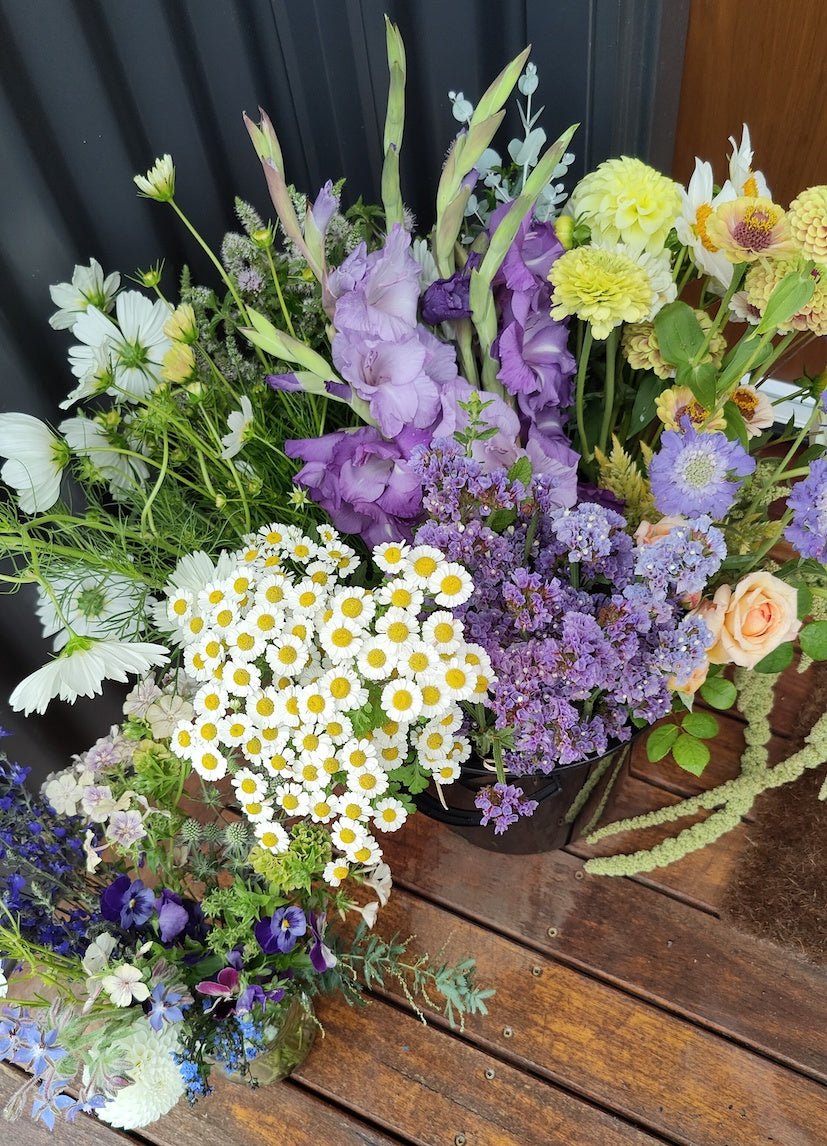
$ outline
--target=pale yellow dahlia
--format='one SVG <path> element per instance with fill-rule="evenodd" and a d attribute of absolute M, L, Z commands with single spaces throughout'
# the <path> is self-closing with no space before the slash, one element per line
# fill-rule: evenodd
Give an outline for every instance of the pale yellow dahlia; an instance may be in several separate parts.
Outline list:
<path fill-rule="evenodd" d="M 637 251 L 656 251 L 661 249 L 681 210 L 681 198 L 679 185 L 638 159 L 622 156 L 604 162 L 580 181 L 571 195 L 568 211 L 589 224 L 594 242 L 620 242 Z"/>
<path fill-rule="evenodd" d="M 706 232 L 708 239 L 734 263 L 753 262 L 764 257 L 781 257 L 795 250 L 784 209 L 768 199 L 757 197 L 741 197 L 730 201 L 721 203 L 706 218 Z"/>
<path fill-rule="evenodd" d="M 552 266 L 549 277 L 554 287 L 551 314 L 557 320 L 573 314 L 590 324 L 594 338 L 601 340 L 606 339 L 613 328 L 624 322 L 639 322 L 648 316 L 652 305 L 653 292 L 646 272 L 631 256 L 623 252 L 606 250 L 598 247 L 580 247 L 564 253 Z"/>
<path fill-rule="evenodd" d="M 694 429 L 706 432 L 720 431 L 726 428 L 726 420 L 721 413 L 710 419 L 708 411 L 698 402 L 690 388 L 686 386 L 676 386 L 663 391 L 656 399 L 657 416 L 667 430 L 683 431 L 684 427 L 681 420 L 688 417 Z"/>
<path fill-rule="evenodd" d="M 660 378 L 665 380 L 674 377 L 676 364 L 668 362 L 662 355 L 653 322 L 629 323 L 624 329 L 622 341 L 622 349 L 627 360 L 633 369 L 650 369 Z M 726 340 L 719 330 L 712 336 L 704 362 L 712 362 L 718 367 L 727 349 Z M 696 309 L 694 313 L 704 333 L 708 332 L 713 322 L 705 311 Z"/>
<path fill-rule="evenodd" d="M 762 314 L 775 287 L 790 271 L 801 271 L 812 264 L 802 256 L 793 257 L 754 264 L 748 271 L 745 280 L 745 290 L 749 303 Z M 815 290 L 809 302 L 786 322 L 778 326 L 779 332 L 785 333 L 797 330 L 807 330 L 819 336 L 827 336 L 827 266 L 817 266 L 810 271 L 815 281 Z"/>
<path fill-rule="evenodd" d="M 787 216 L 793 240 L 806 256 L 823 264 L 827 264 L 827 186 L 821 185 L 808 188 L 800 193 L 790 206 Z"/>

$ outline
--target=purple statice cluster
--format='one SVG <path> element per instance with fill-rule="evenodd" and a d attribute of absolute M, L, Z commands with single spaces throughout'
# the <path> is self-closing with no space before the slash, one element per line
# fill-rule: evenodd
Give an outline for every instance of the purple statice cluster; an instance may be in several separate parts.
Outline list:
<path fill-rule="evenodd" d="M 326 383 L 329 392 L 361 409 L 373 425 L 285 443 L 287 455 L 304 463 L 295 478 L 327 512 L 338 529 L 361 536 L 369 546 L 401 537 L 410 538 L 422 515 L 423 485 L 411 465 L 413 451 L 438 439 L 465 433 L 469 425 L 468 401 L 476 391 L 459 372 L 455 343 L 445 340 L 442 324 L 470 317 L 469 286 L 475 255 L 452 278 L 435 280 L 422 292 L 423 268 L 411 253 L 411 235 L 398 224 L 392 227 L 382 248 L 369 253 L 363 242 L 325 280 L 325 307 L 333 325 L 332 357 L 340 379 Z M 474 435 L 472 454 L 485 471 L 509 465 L 527 455 L 536 474 L 553 474 L 559 487 L 567 486 L 573 503 L 578 458 L 566 438 L 563 412 L 571 402 L 575 361 L 567 347 L 568 326 L 550 317 L 551 284 L 546 276 L 562 249 L 551 224 L 538 222 L 527 214 L 492 283 L 497 320 L 497 338 L 492 351 L 500 362 L 501 394 L 487 390 L 478 433 Z M 298 374 L 268 376 L 272 388 L 291 391 L 303 388 Z M 492 229 L 500 222 L 505 207 L 492 217 Z"/>
<path fill-rule="evenodd" d="M 537 801 L 525 799 L 523 790 L 517 786 L 498 782 L 482 789 L 475 798 L 475 806 L 482 811 L 481 821 L 482 827 L 492 823 L 495 835 L 504 833 L 510 825 L 517 822 L 519 818 L 533 815 L 537 807 Z"/>
<path fill-rule="evenodd" d="M 30 770 L 10 761 L 2 754 L 0 761 L 0 895 L 4 905 L 19 921 L 22 937 L 62 955 L 82 954 L 87 942 L 88 931 L 100 918 L 92 888 L 86 896 L 86 859 L 83 847 L 84 824 L 81 818 L 58 815 L 45 798 L 29 790 L 25 782 Z"/>
<path fill-rule="evenodd" d="M 615 742 L 627 740 L 635 728 L 652 722 L 672 710 L 671 686 L 684 684 L 705 661 L 710 635 L 704 621 L 687 612 L 685 594 L 719 567 L 724 552 L 721 534 L 704 518 L 688 523 L 682 542 L 646 546 L 627 535 L 624 519 L 612 509 L 588 501 L 561 508 L 554 485 L 545 477 L 524 487 L 510 481 L 505 471 L 485 475 L 486 493 L 505 488 L 501 502 L 494 496 L 474 513 L 473 500 L 478 493 L 479 469 L 450 443 L 436 443 L 414 460 L 415 468 L 428 479 L 427 503 L 431 520 L 417 532 L 417 542 L 434 545 L 470 570 L 476 590 L 459 611 L 468 637 L 488 650 L 497 679 L 488 702 L 497 731 L 508 732 L 503 765 L 515 775 L 546 771 L 606 752 Z M 490 527 L 505 510 L 505 529 Z"/>
<path fill-rule="evenodd" d="M 793 517 L 785 531 L 785 537 L 803 557 L 813 559 L 823 564 L 827 563 L 827 459 L 821 458 L 811 461 L 809 475 L 794 485 L 787 501 L 788 509 L 793 510 Z"/>

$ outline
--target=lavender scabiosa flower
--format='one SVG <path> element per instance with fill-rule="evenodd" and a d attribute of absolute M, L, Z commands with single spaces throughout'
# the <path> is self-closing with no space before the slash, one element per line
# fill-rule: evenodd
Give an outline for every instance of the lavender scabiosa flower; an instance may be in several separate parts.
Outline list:
<path fill-rule="evenodd" d="M 684 432 L 666 431 L 662 434 L 660 451 L 650 461 L 649 474 L 656 507 L 663 514 L 683 514 L 688 517 L 707 515 L 714 520 L 721 520 L 730 508 L 745 478 L 755 470 L 755 461 L 738 441 L 729 441 L 722 432 L 697 432 L 686 419 L 684 423 Z"/>
<path fill-rule="evenodd" d="M 819 458 L 811 462 L 809 475 L 794 485 L 787 501 L 788 508 L 793 510 L 793 517 L 785 532 L 785 537 L 803 557 L 814 559 L 822 563 L 827 563 L 827 459 Z M 823 405 L 827 399 L 822 399 Z"/>

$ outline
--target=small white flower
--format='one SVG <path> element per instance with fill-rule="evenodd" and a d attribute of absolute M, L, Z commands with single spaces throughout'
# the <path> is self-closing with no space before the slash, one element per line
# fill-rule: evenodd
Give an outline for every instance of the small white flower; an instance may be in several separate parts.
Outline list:
<path fill-rule="evenodd" d="M 27 715 L 34 711 L 42 714 L 55 696 L 72 704 L 79 696 L 101 695 L 103 680 L 110 679 L 125 683 L 129 674 L 144 674 L 152 667 L 165 663 L 168 657 L 168 649 L 158 644 L 79 638 L 71 641 L 59 656 L 24 679 L 13 691 L 9 699 L 10 707 Z"/>
<path fill-rule="evenodd" d="M 390 718 L 399 723 L 410 723 L 416 720 L 421 713 L 423 702 L 423 695 L 419 686 L 412 681 L 404 679 L 389 682 L 383 689 L 381 696 L 381 706 L 383 710 Z"/>
<path fill-rule="evenodd" d="M 82 965 L 87 974 L 91 976 L 98 974 L 107 966 L 111 955 L 117 945 L 117 941 L 114 936 L 108 933 L 103 933 L 95 938 L 88 946 L 82 959 Z"/>
<path fill-rule="evenodd" d="M 62 474 L 70 456 L 68 447 L 40 420 L 24 413 L 0 413 L 0 456 L 8 459 L 0 470 L 0 478 L 17 491 L 19 506 L 27 514 L 43 512 L 51 507 L 58 499 Z"/>
<path fill-rule="evenodd" d="M 109 483 L 110 490 L 116 499 L 122 499 L 124 493 L 145 485 L 149 472 L 147 465 L 132 451 L 128 453 L 111 440 L 106 430 L 93 420 L 81 416 L 62 421 L 59 427 L 73 453 L 86 458 L 92 463 L 103 479 Z"/>
<path fill-rule="evenodd" d="M 73 332 L 81 344 L 94 350 L 104 348 L 108 354 L 112 378 L 108 392 L 123 400 L 133 401 L 147 397 L 161 381 L 160 369 L 165 355 L 172 345 L 163 328 L 170 313 L 169 305 L 159 299 L 153 302 L 138 291 L 124 291 L 118 295 L 116 302 L 116 323 L 96 307 L 90 307 L 76 322 Z M 64 409 L 74 399 L 71 395 L 61 405 Z M 76 358 L 81 358 L 77 351 L 81 348 L 73 348 Z"/>
<path fill-rule="evenodd" d="M 384 906 L 388 901 L 392 887 L 392 881 L 391 870 L 388 864 L 383 862 L 376 865 L 374 869 L 366 874 L 364 878 L 364 885 L 376 891 L 380 905 Z"/>
<path fill-rule="evenodd" d="M 391 797 L 387 797 L 378 801 L 375 805 L 373 823 L 376 828 L 382 831 L 396 831 L 403 825 L 407 818 L 407 811 L 400 801 Z"/>
<path fill-rule="evenodd" d="M 193 705 L 182 696 L 174 694 L 163 694 L 150 705 L 146 713 L 146 719 L 149 724 L 153 737 L 157 740 L 170 736 L 180 721 L 191 718 L 194 712 Z"/>
<path fill-rule="evenodd" d="M 229 432 L 221 438 L 223 449 L 220 455 L 222 459 L 227 460 L 236 456 L 241 450 L 246 439 L 250 436 L 249 432 L 254 420 L 252 405 L 248 397 L 244 394 L 241 398 L 241 411 L 230 411 L 227 420 Z"/>
<path fill-rule="evenodd" d="M 410 546 L 404 542 L 386 542 L 375 547 L 373 551 L 373 559 L 378 568 L 387 573 L 398 573 L 405 568 L 406 560 L 410 552 Z"/>
<path fill-rule="evenodd" d="M 380 905 L 377 900 L 373 900 L 363 907 L 354 903 L 351 908 L 361 915 L 366 927 L 371 928 L 374 926 Z"/>
<path fill-rule="evenodd" d="M 105 312 L 110 309 L 120 285 L 120 275 L 116 272 L 104 277 L 101 266 L 95 259 L 91 259 L 89 266 L 76 265 L 70 283 L 60 283 L 49 286 L 49 290 L 52 300 L 60 309 L 49 318 L 49 324 L 54 329 L 71 329 L 75 324 L 79 316 L 91 305 Z"/>
<path fill-rule="evenodd" d="M 278 854 L 286 852 L 289 846 L 290 838 L 283 826 L 274 820 L 255 822 L 254 827 L 255 835 L 260 846 L 274 854 Z"/>
<path fill-rule="evenodd" d="M 114 1004 L 120 1007 L 130 1006 L 133 1000 L 141 1002 L 149 997 L 150 993 L 148 986 L 142 981 L 142 973 L 137 967 L 125 963 L 115 968 L 111 974 L 104 977 L 102 981 L 103 990 L 107 993 Z"/>
<path fill-rule="evenodd" d="M 175 169 L 171 155 L 167 153 L 157 159 L 145 175 L 136 175 L 132 178 L 142 196 L 162 202 L 170 201 L 174 197 L 175 181 Z"/>
<path fill-rule="evenodd" d="M 41 792 L 58 815 L 67 815 L 72 816 L 76 814 L 82 791 L 78 785 L 76 776 L 69 770 L 64 770 L 44 784 Z"/>
<path fill-rule="evenodd" d="M 350 867 L 348 863 L 340 858 L 329 862 L 324 869 L 322 877 L 330 886 L 337 887 L 350 875 Z"/>

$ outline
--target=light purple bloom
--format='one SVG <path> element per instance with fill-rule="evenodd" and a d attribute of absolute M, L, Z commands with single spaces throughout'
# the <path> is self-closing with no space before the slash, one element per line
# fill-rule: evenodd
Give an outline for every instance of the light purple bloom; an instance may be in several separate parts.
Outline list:
<path fill-rule="evenodd" d="M 329 947 L 323 941 L 326 925 L 326 912 L 318 913 L 311 911 L 309 915 L 310 928 L 314 941 L 309 952 L 309 957 L 314 968 L 320 975 L 333 968 L 337 963 L 337 957 Z"/>
<path fill-rule="evenodd" d="M 516 786 L 498 782 L 482 789 L 475 797 L 475 804 L 482 812 L 481 825 L 484 826 L 493 821 L 495 834 L 501 834 L 521 816 L 532 816 L 538 805 L 537 801 L 525 799 L 523 790 Z"/>
<path fill-rule="evenodd" d="M 385 541 L 411 537 L 411 528 L 420 511 L 422 492 L 419 480 L 408 464 L 409 452 L 416 440 L 416 434 L 401 434 L 395 443 L 384 440 L 374 427 L 363 427 L 355 431 L 340 431 L 317 438 L 287 441 L 284 450 L 290 458 L 300 458 L 306 463 L 293 480 L 307 488 L 313 498 L 330 516 L 335 527 L 343 532 L 358 534 L 371 546 Z"/>
<path fill-rule="evenodd" d="M 738 441 L 729 441 L 722 432 L 697 432 L 686 418 L 684 432 L 666 430 L 662 436 L 660 449 L 650 462 L 649 473 L 656 506 L 662 514 L 695 517 L 706 515 L 715 520 L 722 520 L 732 504 L 744 478 L 755 470 L 755 462 Z"/>
<path fill-rule="evenodd" d="M 366 256 L 362 243 L 328 279 L 328 289 L 336 300 L 333 323 L 337 331 L 348 331 L 388 341 L 405 336 L 416 326 L 421 267 L 409 252 L 411 237 L 399 224 L 395 224 L 381 249 Z"/>
<path fill-rule="evenodd" d="M 106 832 L 107 840 L 124 848 L 129 848 L 147 835 L 140 812 L 134 810 L 116 810 L 111 817 Z"/>
<path fill-rule="evenodd" d="M 809 475 L 794 485 L 787 501 L 788 507 L 794 511 L 792 520 L 785 530 L 785 537 L 803 557 L 815 559 L 823 564 L 827 562 L 827 458 L 818 458 L 811 463 Z"/>
<path fill-rule="evenodd" d="M 303 910 L 297 906 L 279 907 L 273 915 L 258 921 L 254 927 L 255 937 L 264 954 L 286 953 L 291 951 L 299 938 L 307 932 L 307 919 Z"/>
<path fill-rule="evenodd" d="M 334 193 L 332 180 L 328 180 L 319 191 L 311 209 L 314 222 L 323 238 L 331 220 L 339 207 L 339 197 Z"/>
<path fill-rule="evenodd" d="M 183 992 L 177 992 L 173 990 L 166 984 L 160 982 L 155 985 L 147 1004 L 149 1008 L 147 1015 L 149 1023 L 153 1030 L 159 1032 L 165 1023 L 170 1024 L 184 1020 L 183 1008 L 189 1005 L 189 1001 Z"/>
<path fill-rule="evenodd" d="M 387 341 L 341 331 L 334 336 L 332 350 L 334 362 L 343 377 L 352 384 L 355 393 L 369 404 L 371 414 L 387 438 L 396 437 L 407 425 L 425 429 L 434 422 L 440 407 L 438 387 L 426 371 L 426 348 L 413 327 L 408 333 Z"/>

